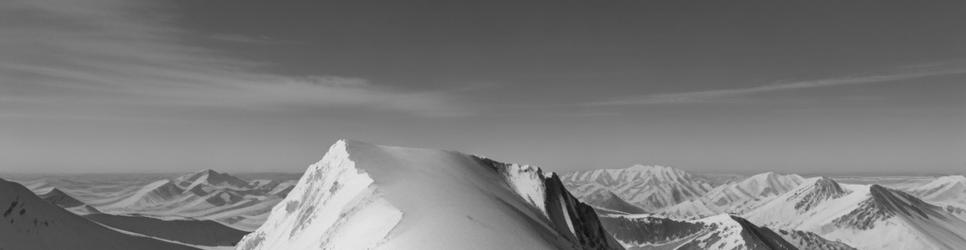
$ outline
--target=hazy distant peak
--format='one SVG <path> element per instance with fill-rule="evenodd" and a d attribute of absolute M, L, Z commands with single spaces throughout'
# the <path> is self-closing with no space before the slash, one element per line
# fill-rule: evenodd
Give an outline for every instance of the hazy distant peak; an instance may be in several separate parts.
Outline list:
<path fill-rule="evenodd" d="M 797 183 L 803 182 L 804 178 L 796 174 L 781 174 L 774 172 L 770 171 L 768 172 L 760 173 L 747 178 L 742 182 L 752 181 L 756 181 L 766 183 L 770 182 L 783 181 L 791 181 Z"/>
<path fill-rule="evenodd" d="M 842 188 L 840 184 L 834 180 L 830 178 L 822 176 L 818 178 L 813 184 L 814 190 L 818 190 L 830 193 L 846 193 L 846 191 Z"/>
<path fill-rule="evenodd" d="M 962 184 L 966 183 L 966 176 L 960 175 L 949 175 L 947 176 L 942 176 L 937 178 L 931 182 L 929 183 L 934 185 L 939 184 L 945 184 L 949 185 Z"/>
<path fill-rule="evenodd" d="M 85 205 L 84 203 L 78 200 L 67 193 L 55 187 L 37 196 L 39 196 L 42 199 L 53 204 L 66 208 L 76 207 L 78 206 Z"/>
<path fill-rule="evenodd" d="M 201 171 L 189 174 L 176 178 L 177 182 L 184 188 L 190 190 L 202 184 L 218 186 L 226 186 L 240 188 L 248 187 L 253 185 L 247 181 L 229 174 L 216 171 L 212 169 L 206 169 Z"/>

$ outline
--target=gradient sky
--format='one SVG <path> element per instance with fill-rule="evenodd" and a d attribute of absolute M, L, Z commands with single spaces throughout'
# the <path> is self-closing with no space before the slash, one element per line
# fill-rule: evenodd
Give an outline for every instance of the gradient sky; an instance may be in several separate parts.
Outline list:
<path fill-rule="evenodd" d="M 166 0 L 8 0 L 0 2 L 0 172 L 173 172 L 212 168 L 230 172 L 267 171 L 299 172 L 318 159 L 337 138 L 349 138 L 381 144 L 461 150 L 511 162 L 533 164 L 555 171 L 624 167 L 636 163 L 668 165 L 694 171 L 726 172 L 867 173 L 963 173 L 966 168 L 966 1 L 596 1 L 316 1 Z"/>

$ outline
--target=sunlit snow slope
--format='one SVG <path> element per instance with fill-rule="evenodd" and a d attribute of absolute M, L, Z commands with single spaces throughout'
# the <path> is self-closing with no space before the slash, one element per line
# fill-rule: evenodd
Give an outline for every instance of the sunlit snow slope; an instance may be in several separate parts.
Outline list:
<path fill-rule="evenodd" d="M 928 203 L 906 193 L 876 185 L 852 185 L 840 184 L 828 178 L 814 178 L 798 188 L 778 197 L 746 214 L 748 219 L 758 224 L 781 229 L 793 229 L 813 232 L 829 239 L 838 240 L 860 249 L 966 249 L 966 223 L 939 207 Z"/>
<path fill-rule="evenodd" d="M 943 207 L 946 211 L 955 215 L 961 219 L 966 220 L 966 177 L 959 175 L 953 175 L 949 176 L 943 176 L 922 185 L 915 185 L 900 189 L 923 199 L 936 205 Z"/>
<path fill-rule="evenodd" d="M 238 245 L 239 249 L 568 249 L 618 249 L 622 248 L 604 230 L 592 208 L 572 198 L 555 174 L 546 174 L 534 167 L 502 163 L 456 152 L 372 145 L 360 142 L 343 140 L 333 144 L 321 161 L 309 167 L 296 186 L 282 202 L 274 208 L 267 222 L 256 231 L 246 236 Z"/>

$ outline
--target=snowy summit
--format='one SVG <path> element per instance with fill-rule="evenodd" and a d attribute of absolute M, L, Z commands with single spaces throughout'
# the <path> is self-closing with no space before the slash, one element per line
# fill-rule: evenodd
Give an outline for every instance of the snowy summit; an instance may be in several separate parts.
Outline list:
<path fill-rule="evenodd" d="M 557 176 L 534 167 L 502 163 L 471 155 L 448 151 L 382 146 L 347 140 L 341 140 L 332 145 L 321 161 L 310 166 L 288 197 L 273 209 L 268 221 L 256 231 L 246 236 L 238 245 L 238 249 L 521 249 L 621 249 L 620 245 L 603 229 L 593 209 L 577 200 L 567 192 Z"/>

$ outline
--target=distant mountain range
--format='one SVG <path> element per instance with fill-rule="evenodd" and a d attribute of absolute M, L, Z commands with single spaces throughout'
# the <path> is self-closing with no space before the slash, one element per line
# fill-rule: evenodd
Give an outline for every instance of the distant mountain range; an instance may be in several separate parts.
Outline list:
<path fill-rule="evenodd" d="M 798 175 L 768 172 L 730 181 L 708 188 L 710 182 L 698 175 L 667 167 L 636 165 L 625 169 L 606 169 L 574 172 L 564 176 L 565 183 L 578 198 L 596 207 L 598 211 L 609 215 L 602 218 L 606 226 L 615 227 L 614 218 L 621 218 L 620 224 L 626 226 L 643 221 L 662 221 L 669 223 L 693 223 L 727 214 L 767 227 L 793 245 L 810 249 L 846 249 L 839 246 L 855 247 L 861 249 L 957 249 L 966 246 L 966 226 L 962 219 L 966 210 L 966 176 L 943 176 L 925 183 L 897 185 L 893 188 L 875 184 L 841 184 L 828 177 L 804 178 Z M 672 237 L 660 244 L 653 240 L 628 242 L 618 235 L 617 239 L 630 248 L 655 249 L 657 245 L 682 244 L 687 237 Z M 633 211 L 638 211 L 614 200 L 625 200 L 643 210 L 643 214 Z M 816 242 L 819 237 L 822 246 L 804 246 L 809 242 Z M 650 228 L 654 230 L 667 230 L 659 226 Z M 662 232 L 676 234 L 687 234 L 682 232 Z M 613 233 L 619 229 L 607 228 Z M 652 190 L 645 193 L 637 190 Z"/>
<path fill-rule="evenodd" d="M 748 220 L 762 225 L 813 232 L 833 240 L 839 240 L 860 249 L 959 249 L 966 245 L 966 222 L 945 211 L 943 208 L 930 204 L 904 192 L 875 184 L 871 185 L 840 184 L 828 178 L 814 178 L 800 186 L 747 213 Z"/>
<path fill-rule="evenodd" d="M 508 163 L 452 151 L 384 146 L 341 139 L 316 163 L 308 167 L 300 179 L 247 179 L 211 170 L 161 178 L 89 182 L 82 180 L 64 180 L 59 182 L 25 181 L 25 186 L 0 180 L 0 249 L 174 249 L 221 248 L 233 245 L 240 249 L 630 249 L 966 249 L 966 176 L 947 176 L 906 181 L 896 177 L 880 183 L 873 179 L 844 183 L 831 178 L 769 172 L 748 176 L 711 177 L 664 166 L 637 165 L 622 169 L 602 169 L 574 172 L 562 176 L 531 166 Z"/>
<path fill-rule="evenodd" d="M 148 184 L 113 201 L 97 204 L 102 211 L 114 213 L 146 215 L 161 218 L 186 218 L 214 220 L 247 231 L 255 230 L 267 217 L 268 213 L 274 205 L 281 201 L 294 186 L 295 181 L 259 180 L 249 181 L 227 174 L 208 169 L 170 179 L 163 179 Z"/>
<path fill-rule="evenodd" d="M 637 165 L 624 169 L 604 169 L 576 172 L 565 175 L 562 179 L 567 186 L 577 197 L 588 197 L 592 194 L 600 193 L 605 190 L 630 203 L 647 211 L 658 211 L 666 207 L 697 198 L 711 190 L 712 186 L 706 181 L 696 177 L 687 172 L 674 168 L 662 166 L 652 166 Z"/>

